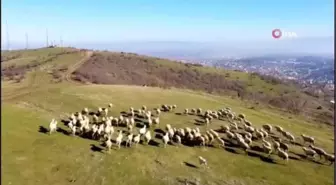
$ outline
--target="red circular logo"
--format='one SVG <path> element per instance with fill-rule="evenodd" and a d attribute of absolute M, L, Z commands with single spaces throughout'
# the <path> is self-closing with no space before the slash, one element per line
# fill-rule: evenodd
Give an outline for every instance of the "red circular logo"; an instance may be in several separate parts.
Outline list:
<path fill-rule="evenodd" d="M 274 29 L 272 32 L 272 37 L 276 39 L 279 39 L 282 35 L 282 33 L 280 29 Z"/>

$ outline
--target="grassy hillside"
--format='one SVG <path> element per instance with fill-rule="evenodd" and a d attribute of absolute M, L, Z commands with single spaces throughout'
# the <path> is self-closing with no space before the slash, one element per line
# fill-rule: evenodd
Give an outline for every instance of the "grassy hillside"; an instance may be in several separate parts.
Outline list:
<path fill-rule="evenodd" d="M 244 73 L 224 71 L 230 75 L 222 82 L 217 75 L 223 75 L 222 70 L 173 63 L 160 59 L 147 58 L 150 65 L 136 64 L 130 65 L 120 56 L 142 57 L 129 54 L 94 53 L 70 48 L 50 48 L 30 51 L 17 51 L 21 55 L 2 62 L 2 127 L 2 184 L 22 184 L 33 185 L 51 184 L 71 184 L 75 185 L 90 184 L 141 184 L 146 185 L 155 184 L 184 184 L 185 179 L 191 184 L 198 181 L 203 185 L 221 184 L 240 185 L 270 184 L 275 185 L 334 184 L 334 166 L 317 159 L 313 160 L 305 158 L 300 146 L 290 145 L 290 159 L 287 165 L 274 153 L 270 158 L 258 150 L 250 150 L 247 155 L 240 149 L 228 144 L 224 149 L 217 146 L 211 147 L 194 147 L 170 145 L 163 149 L 161 139 L 154 138 L 151 145 L 117 149 L 108 154 L 98 141 L 68 135 L 69 129 L 60 122 L 72 112 L 79 111 L 84 107 L 95 110 L 99 106 L 105 107 L 110 101 L 115 106 L 109 114 L 113 116 L 119 116 L 121 111 L 127 111 L 131 106 L 137 109 L 144 105 L 151 109 L 164 104 L 177 104 L 178 108 L 172 112 L 161 114 L 160 128 L 164 128 L 165 124 L 170 124 L 174 127 L 198 127 L 204 132 L 207 128 L 196 123 L 199 117 L 191 115 L 178 115 L 186 108 L 198 108 L 217 110 L 229 106 L 235 113 L 244 113 L 256 128 L 266 123 L 279 125 L 290 131 L 302 142 L 299 136 L 302 132 L 314 136 L 317 145 L 334 154 L 334 144 L 333 126 L 318 123 L 308 118 L 269 108 L 263 104 L 258 105 L 237 98 L 235 94 L 219 95 L 223 93 L 235 92 L 229 87 L 222 86 L 220 82 L 231 83 L 235 87 L 248 82 L 247 77 Z M 199 81 L 191 81 L 198 84 L 188 90 L 190 81 L 181 80 L 173 83 L 168 72 L 171 68 L 174 71 L 197 71 Z M 265 94 L 280 93 L 281 84 L 275 85 L 269 84 L 256 77 L 254 85 L 246 87 L 248 92 L 258 91 L 261 86 L 280 90 L 264 91 Z M 105 75 L 109 77 L 105 84 L 112 83 L 120 85 L 102 85 L 77 83 L 68 78 L 72 72 L 74 78 L 87 81 L 96 80 Z M 53 117 L 59 121 L 59 132 L 49 136 L 43 132 Z M 208 160 L 210 168 L 206 169 L 199 167 L 197 158 L 199 154 Z M 94 59 L 102 55 L 108 57 L 116 55 L 112 66 L 106 66 L 105 61 Z M 157 87 L 133 86 L 145 84 L 152 81 L 163 83 L 154 85 L 165 87 L 174 86 L 178 88 L 165 89 Z M 17 61 L 20 57 L 35 56 L 28 63 L 38 64 L 30 67 Z M 209 127 L 216 129 L 222 125 L 228 125 L 227 120 L 215 120 Z M 137 69 L 138 78 L 131 78 L 130 69 Z M 18 68 L 23 69 L 16 73 L 3 73 Z M 216 95 L 203 92 L 209 87 Z M 168 69 L 165 77 L 157 71 Z M 206 79 L 214 83 L 214 87 L 206 84 Z M 151 128 L 152 136 L 157 135 L 155 128 Z M 261 142 L 257 141 L 253 145 L 257 149 Z M 133 79 L 137 84 L 126 86 Z M 95 77 L 86 78 L 84 74 L 91 74 Z M 15 60 L 15 65 L 4 64 Z M 150 68 L 152 72 L 144 73 L 144 70 Z M 298 91 L 292 87 L 288 87 L 287 90 Z M 126 63 L 123 68 L 119 61 Z M 3 56 L 9 56 L 13 53 L 7 53 Z M 125 128 L 116 126 L 116 130 Z M 10 70 L 5 65 L 12 66 Z M 239 76 L 240 82 L 235 82 Z M 52 57 L 51 61 L 46 56 Z M 137 120 L 140 125 L 142 120 Z M 225 138 L 225 134 L 220 135 Z"/>
<path fill-rule="evenodd" d="M 172 61 L 129 53 L 97 52 L 73 74 L 73 79 L 84 82 L 88 82 L 102 84 L 119 84 L 144 85 L 167 88 L 173 87 L 197 90 L 223 95 L 228 95 L 234 97 L 238 96 L 243 99 L 251 102 L 257 104 L 261 103 L 265 105 L 274 107 L 297 114 L 301 114 L 307 116 L 320 123 L 333 124 L 334 119 L 333 108 L 328 101 L 304 94 L 293 84 L 285 83 L 271 77 L 254 74 L 232 71 L 176 62 Z M 323 108 L 317 110 L 320 105 Z"/>

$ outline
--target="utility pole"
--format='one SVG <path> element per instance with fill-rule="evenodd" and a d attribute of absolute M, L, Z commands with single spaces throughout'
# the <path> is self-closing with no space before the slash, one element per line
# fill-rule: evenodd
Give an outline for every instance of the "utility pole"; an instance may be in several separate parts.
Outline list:
<path fill-rule="evenodd" d="M 46 29 L 46 47 L 50 46 L 49 45 L 48 40 L 48 29 Z"/>
<path fill-rule="evenodd" d="M 10 50 L 10 44 L 9 37 L 8 24 L 6 19 L 6 29 L 7 43 L 7 50 Z"/>
<path fill-rule="evenodd" d="M 60 36 L 60 47 L 63 47 L 63 43 L 62 36 Z"/>
<path fill-rule="evenodd" d="M 28 34 L 27 33 L 25 34 L 26 40 L 26 51 L 28 48 Z"/>

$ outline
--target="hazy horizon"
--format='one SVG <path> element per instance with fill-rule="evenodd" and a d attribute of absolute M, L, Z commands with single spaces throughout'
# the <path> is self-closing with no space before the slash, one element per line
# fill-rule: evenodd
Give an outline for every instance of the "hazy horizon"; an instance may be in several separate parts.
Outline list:
<path fill-rule="evenodd" d="M 212 0 L 158 1 L 150 0 L 106 1 L 102 0 L 97 3 L 76 0 L 70 1 L 61 0 L 56 3 L 39 0 L 3 0 L 2 5 L 2 35 L 1 48 L 22 49 L 26 46 L 26 33 L 28 37 L 28 48 L 44 47 L 46 43 L 46 33 L 48 29 L 48 43 L 60 44 L 62 39 L 64 46 L 71 46 L 92 49 L 102 49 L 118 51 L 135 52 L 143 54 L 176 55 L 225 56 L 260 55 L 282 53 L 333 54 L 334 50 L 334 7 L 334 1 L 328 0 L 321 1 L 309 0 L 294 0 L 270 1 L 264 0 L 248 1 L 244 0 L 226 1 Z M 289 38 L 273 39 L 271 33 L 274 28 L 296 33 L 298 37 L 290 39 Z"/>

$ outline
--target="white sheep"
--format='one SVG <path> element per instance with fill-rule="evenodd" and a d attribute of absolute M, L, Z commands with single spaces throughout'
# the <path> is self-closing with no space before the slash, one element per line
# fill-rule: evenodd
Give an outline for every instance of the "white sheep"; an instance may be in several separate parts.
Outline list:
<path fill-rule="evenodd" d="M 314 144 L 314 137 L 308 136 L 304 134 L 301 134 L 302 138 L 303 138 L 303 142 L 306 143 L 307 142 L 311 144 Z"/>
<path fill-rule="evenodd" d="M 150 130 L 148 130 L 145 135 L 146 144 L 150 144 L 149 143 L 151 139 L 151 135 Z"/>
<path fill-rule="evenodd" d="M 147 108 L 144 104 L 142 107 L 142 110 L 146 111 L 147 109 Z"/>
<path fill-rule="evenodd" d="M 184 114 L 189 114 L 189 110 L 187 108 L 184 110 Z"/>
<path fill-rule="evenodd" d="M 271 155 L 272 151 L 272 147 L 264 143 L 262 145 L 263 149 L 266 154 Z"/>
<path fill-rule="evenodd" d="M 130 119 L 130 124 L 134 126 L 135 122 L 133 115 Z"/>
<path fill-rule="evenodd" d="M 133 134 L 131 133 L 127 136 L 126 145 L 127 146 L 131 146 L 133 138 Z"/>
<path fill-rule="evenodd" d="M 219 134 L 217 132 L 212 129 L 208 130 L 214 135 L 217 137 L 219 137 Z"/>
<path fill-rule="evenodd" d="M 321 148 L 315 146 L 311 144 L 308 146 L 315 151 L 319 156 L 320 160 L 321 159 L 323 155 L 324 157 L 326 153 L 325 150 L 324 150 Z"/>
<path fill-rule="evenodd" d="M 166 148 L 167 143 L 168 145 L 169 139 L 168 132 L 166 132 L 166 134 L 162 137 L 164 144 L 164 148 Z"/>
<path fill-rule="evenodd" d="M 225 144 L 224 140 L 219 137 L 216 137 L 217 140 L 223 148 L 224 146 L 225 148 Z"/>
<path fill-rule="evenodd" d="M 139 133 L 142 135 L 144 135 L 146 132 L 146 125 L 144 125 L 143 128 L 139 129 Z"/>
<path fill-rule="evenodd" d="M 281 127 L 276 125 L 276 126 L 273 127 L 275 128 L 277 132 L 282 133 L 284 129 Z"/>
<path fill-rule="evenodd" d="M 161 111 L 158 107 L 156 110 L 156 114 L 159 115 L 160 115 Z"/>
<path fill-rule="evenodd" d="M 279 157 L 287 161 L 286 162 L 287 164 L 289 156 L 288 154 L 289 153 L 287 153 L 280 148 L 277 148 L 278 154 Z"/>
<path fill-rule="evenodd" d="M 133 142 L 135 143 L 136 147 L 137 145 L 140 141 L 140 136 L 142 135 L 139 134 L 137 135 L 133 138 Z"/>
<path fill-rule="evenodd" d="M 153 121 L 150 117 L 147 119 L 147 121 L 149 126 L 151 126 Z"/>
<path fill-rule="evenodd" d="M 83 111 L 83 113 L 88 114 L 89 112 L 88 108 L 84 108 Z"/>
<path fill-rule="evenodd" d="M 173 138 L 174 134 L 174 130 L 171 128 L 168 130 L 169 138 Z"/>
<path fill-rule="evenodd" d="M 72 135 L 74 136 L 76 133 L 76 126 L 74 126 L 70 129 L 72 130 Z"/>
<path fill-rule="evenodd" d="M 176 140 L 178 144 L 181 144 L 181 137 L 178 135 L 174 136 L 176 137 Z"/>
<path fill-rule="evenodd" d="M 113 107 L 113 104 L 111 103 L 109 103 L 108 107 L 111 108 Z"/>
<path fill-rule="evenodd" d="M 207 161 L 206 159 L 200 156 L 198 156 L 200 165 L 208 166 Z"/>
<path fill-rule="evenodd" d="M 50 130 L 49 128 L 49 134 L 53 133 L 51 132 L 56 132 L 57 128 L 57 121 L 54 119 L 53 118 L 49 125 Z"/>
<path fill-rule="evenodd" d="M 171 125 L 170 124 L 166 124 L 166 129 L 167 131 L 171 129 Z"/>
<path fill-rule="evenodd" d="M 161 122 L 160 121 L 159 117 L 155 117 L 157 118 L 153 118 L 153 123 L 157 125 Z"/>
<path fill-rule="evenodd" d="M 116 144 L 118 147 L 119 149 L 122 141 L 123 135 L 122 134 L 122 130 L 120 130 L 118 135 L 116 139 Z"/>
<path fill-rule="evenodd" d="M 251 145 L 252 143 L 252 138 L 251 138 L 247 135 L 245 135 L 244 138 L 245 143 L 248 143 L 246 144 Z"/>
<path fill-rule="evenodd" d="M 98 107 L 98 111 L 100 114 L 103 110 L 101 107 Z"/>
<path fill-rule="evenodd" d="M 285 136 L 292 142 L 296 141 L 295 140 L 294 134 L 293 136 L 290 132 L 285 132 Z"/>
<path fill-rule="evenodd" d="M 314 158 L 314 157 L 316 154 L 316 152 L 312 149 L 304 147 L 302 147 L 303 150 L 307 156 L 310 156 Z"/>
<path fill-rule="evenodd" d="M 269 124 L 264 124 L 266 125 L 262 125 L 262 129 L 263 128 L 269 133 L 271 133 L 272 129 L 272 126 Z"/>
<path fill-rule="evenodd" d="M 108 108 L 104 108 L 103 110 L 105 114 L 106 117 L 108 114 Z"/>
<path fill-rule="evenodd" d="M 105 143 L 106 146 L 107 148 L 109 154 L 112 146 L 112 143 L 110 139 L 111 139 L 109 135 L 108 138 L 106 142 Z"/>
<path fill-rule="evenodd" d="M 332 154 L 325 153 L 324 155 L 325 159 L 325 160 L 330 162 L 330 164 L 333 164 L 335 161 L 335 156 Z"/>
<path fill-rule="evenodd" d="M 133 125 L 131 124 L 130 123 L 127 127 L 128 132 L 132 132 L 133 130 Z"/>

